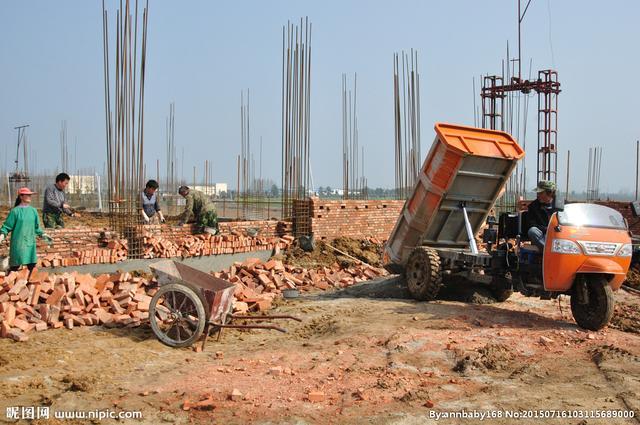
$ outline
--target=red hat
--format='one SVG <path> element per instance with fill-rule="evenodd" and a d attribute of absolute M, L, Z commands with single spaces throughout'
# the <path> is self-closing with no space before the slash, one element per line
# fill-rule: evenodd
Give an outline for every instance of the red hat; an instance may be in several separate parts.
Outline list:
<path fill-rule="evenodd" d="M 37 192 L 33 192 L 27 187 L 23 187 L 18 190 L 18 195 L 31 195 L 36 193 Z"/>

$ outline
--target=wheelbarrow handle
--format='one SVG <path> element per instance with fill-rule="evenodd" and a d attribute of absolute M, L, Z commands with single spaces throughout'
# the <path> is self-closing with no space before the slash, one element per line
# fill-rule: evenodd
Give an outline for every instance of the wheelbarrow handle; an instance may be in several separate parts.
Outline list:
<path fill-rule="evenodd" d="M 300 322 L 302 321 L 302 319 L 289 315 L 261 315 L 257 316 L 241 315 L 235 315 L 233 314 L 229 316 L 233 319 L 255 320 L 259 320 L 282 319 L 289 319 L 294 320 Z"/>
<path fill-rule="evenodd" d="M 216 324 L 215 326 L 222 328 L 226 328 L 247 329 L 265 329 L 276 330 L 283 333 L 287 333 L 288 332 L 284 329 L 280 327 L 273 325 L 242 325 L 222 324 Z"/>

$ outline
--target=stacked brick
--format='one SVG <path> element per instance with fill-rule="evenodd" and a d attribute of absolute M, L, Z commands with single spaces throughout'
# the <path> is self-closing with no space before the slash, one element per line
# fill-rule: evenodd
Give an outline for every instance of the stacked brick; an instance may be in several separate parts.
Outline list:
<path fill-rule="evenodd" d="M 78 228 L 48 229 L 46 233 L 52 237 L 53 242 L 50 246 L 40 239 L 37 243 L 37 251 L 39 256 L 38 267 L 60 267 L 92 264 L 113 263 L 125 260 L 127 256 L 127 241 L 118 240 L 115 233 L 107 230 L 87 227 L 76 227 Z M 9 246 L 8 241 L 0 245 L 0 256 L 8 256 Z"/>
<path fill-rule="evenodd" d="M 160 236 L 156 237 L 149 233 L 145 233 L 143 241 L 143 258 L 163 258 L 204 256 L 250 252 L 261 250 L 277 251 L 288 247 L 294 240 L 293 236 L 286 235 L 281 238 L 252 237 L 241 235 L 217 235 L 213 236 L 209 234 L 190 235 L 171 239 Z"/>
<path fill-rule="evenodd" d="M 0 337 L 11 338 L 17 341 L 27 341 L 31 332 L 54 328 L 97 325 L 135 327 L 148 320 L 150 303 L 157 290 L 155 282 L 126 273 L 103 274 L 95 277 L 88 274 L 70 273 L 51 275 L 37 269 L 29 276 L 27 269 L 5 275 L 0 271 Z M 362 265 L 342 269 L 337 265 L 310 270 L 286 265 L 275 258 L 263 263 L 258 259 L 249 259 L 244 262 L 235 264 L 227 270 L 212 274 L 217 277 L 228 280 L 236 285 L 234 311 L 240 312 L 268 310 L 273 300 L 281 295 L 283 290 L 296 288 L 302 291 L 346 287 L 365 280 L 374 279 L 385 274 L 384 270 Z"/>
<path fill-rule="evenodd" d="M 189 225 L 173 227 L 159 225 L 155 226 L 145 226 L 143 232 L 143 258 L 157 258 L 188 257 L 240 253 L 262 250 L 276 251 L 287 248 L 294 240 L 293 236 L 285 234 L 289 227 L 282 222 L 268 221 L 260 222 L 240 222 L 220 223 L 220 235 L 201 234 L 193 235 L 195 229 Z"/>
<path fill-rule="evenodd" d="M 101 243 L 98 247 L 89 245 L 88 248 L 80 249 L 64 250 L 60 252 L 46 248 L 41 251 L 39 256 L 38 267 L 62 267 L 95 264 L 116 263 L 126 260 L 128 255 L 128 248 L 126 240 L 114 240 L 116 239 Z"/>
<path fill-rule="evenodd" d="M 362 238 L 372 237 L 381 240 L 387 240 L 396 222 L 404 204 L 403 200 L 323 200 L 314 197 L 310 199 L 311 230 L 317 240 L 332 240 L 339 237 Z"/>

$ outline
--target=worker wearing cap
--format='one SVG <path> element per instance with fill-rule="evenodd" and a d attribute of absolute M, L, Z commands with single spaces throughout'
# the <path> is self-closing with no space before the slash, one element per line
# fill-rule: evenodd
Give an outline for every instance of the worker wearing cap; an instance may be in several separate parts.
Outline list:
<path fill-rule="evenodd" d="M 213 234 L 217 233 L 217 215 L 214 204 L 209 201 L 207 196 L 202 191 L 193 190 L 186 186 L 181 186 L 177 192 L 186 199 L 186 203 L 185 208 L 180 217 L 180 223 L 181 225 L 194 220 L 200 228 L 200 231 L 205 231 Z"/>
<path fill-rule="evenodd" d="M 156 180 L 149 180 L 146 184 L 141 196 L 141 214 L 145 224 L 157 224 L 164 223 L 165 219 L 159 205 L 158 196 L 157 192 L 159 185 Z"/>
<path fill-rule="evenodd" d="M 47 235 L 46 235 L 40 226 L 37 210 L 31 206 L 31 198 L 34 193 L 28 188 L 24 187 L 19 189 L 15 207 L 11 209 L 8 216 L 0 229 L 0 243 L 2 243 L 8 234 L 11 233 L 10 252 L 10 269 L 14 271 L 19 269 L 22 266 L 27 266 L 30 271 L 34 268 L 37 262 L 36 245 L 36 237 L 40 237 L 49 243 L 53 240 Z"/>
<path fill-rule="evenodd" d="M 530 203 L 528 207 L 527 222 L 528 236 L 532 243 L 543 250 L 545 245 L 546 233 L 549 221 L 552 215 L 556 210 L 554 203 L 556 191 L 556 186 L 554 182 L 550 181 L 540 181 L 534 190 L 537 194 L 537 199 Z"/>
<path fill-rule="evenodd" d="M 42 209 L 44 228 L 64 228 L 64 223 L 62 213 L 72 217 L 74 214 L 70 207 L 66 202 L 66 197 L 64 192 L 70 180 L 70 176 L 65 173 L 61 173 L 56 176 L 55 184 L 51 184 L 45 187 L 43 209 Z"/>

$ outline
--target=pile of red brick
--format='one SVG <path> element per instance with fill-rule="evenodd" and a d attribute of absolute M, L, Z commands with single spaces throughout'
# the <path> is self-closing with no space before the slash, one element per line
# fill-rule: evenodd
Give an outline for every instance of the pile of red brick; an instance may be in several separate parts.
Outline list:
<path fill-rule="evenodd" d="M 287 235 L 279 237 L 248 236 L 233 230 L 231 234 L 213 235 L 208 234 L 188 235 L 182 237 L 170 239 L 162 236 L 157 236 L 150 232 L 146 232 L 143 237 L 143 258 L 162 258 L 203 256 L 249 252 L 259 250 L 277 250 L 287 248 L 294 240 L 293 236 Z"/>
<path fill-rule="evenodd" d="M 270 308 L 272 300 L 277 297 L 286 289 L 297 289 L 301 291 L 308 291 L 316 289 L 326 290 L 330 288 L 343 288 L 360 282 L 377 278 L 386 274 L 384 269 L 376 268 L 366 265 L 356 265 L 343 269 L 336 263 L 331 267 L 322 267 L 315 269 L 308 269 L 284 264 L 279 260 L 274 259 L 264 262 L 256 258 L 250 258 L 243 262 L 236 262 L 230 269 L 214 273 L 214 276 L 224 279 L 236 284 L 235 296 L 237 300 L 234 310 L 239 312 L 254 311 L 262 311 Z"/>
<path fill-rule="evenodd" d="M 7 274 L 0 272 L 0 336 L 20 341 L 27 341 L 29 332 L 56 328 L 92 325 L 136 327 L 148 318 L 149 304 L 157 289 L 155 282 L 126 273 L 103 274 L 95 277 L 88 274 L 66 273 L 58 275 L 50 274 L 37 269 L 29 276 L 27 269 Z M 274 298 L 281 296 L 283 290 L 296 288 L 302 291 L 346 287 L 355 283 L 375 278 L 385 274 L 385 270 L 362 265 L 342 269 L 337 265 L 310 270 L 283 264 L 280 260 L 272 259 L 266 262 L 256 259 L 249 259 L 241 263 L 236 263 L 227 270 L 212 274 L 236 284 L 234 312 L 263 311 L 269 309 Z"/>
<path fill-rule="evenodd" d="M 149 286 L 149 282 L 139 277 L 132 277 L 130 273 L 105 274 L 95 277 L 87 274 L 69 273 L 58 275 L 51 275 L 36 269 L 27 280 L 28 270 L 24 269 L 19 272 L 13 272 L 6 276 L 0 272 L 0 336 L 12 338 L 17 341 L 27 341 L 29 332 L 63 327 L 72 328 L 77 325 L 138 326 L 148 317 L 149 304 L 156 289 Z"/>

